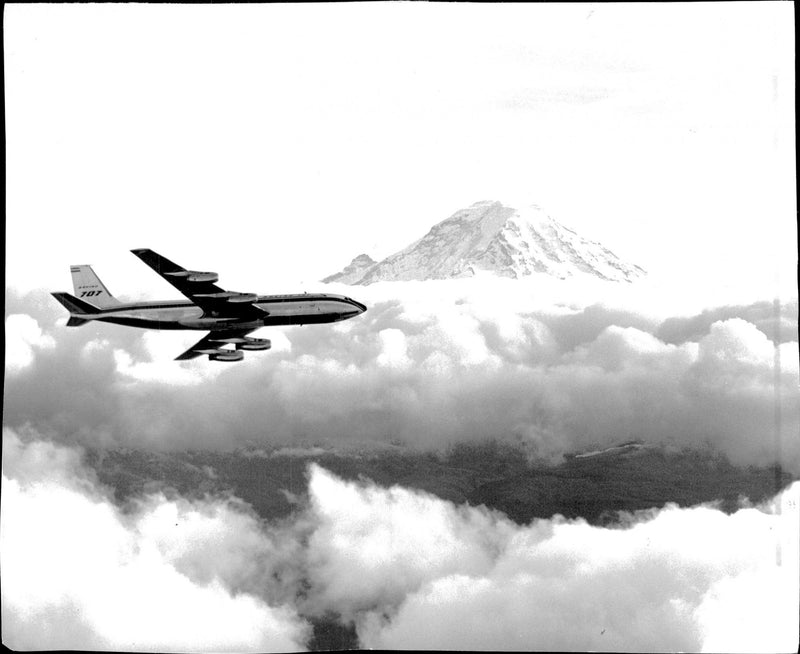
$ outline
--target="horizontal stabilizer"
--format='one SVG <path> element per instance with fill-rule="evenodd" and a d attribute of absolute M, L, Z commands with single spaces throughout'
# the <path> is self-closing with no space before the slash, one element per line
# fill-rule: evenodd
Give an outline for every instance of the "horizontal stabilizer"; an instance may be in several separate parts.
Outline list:
<path fill-rule="evenodd" d="M 74 316 L 70 316 L 66 324 L 67 327 L 78 327 L 86 324 L 89 320 L 82 318 Z"/>
<path fill-rule="evenodd" d="M 84 300 L 79 299 L 68 293 L 64 292 L 53 292 L 52 295 L 72 314 L 79 314 L 88 315 L 97 314 L 102 311 L 97 307 Z"/>

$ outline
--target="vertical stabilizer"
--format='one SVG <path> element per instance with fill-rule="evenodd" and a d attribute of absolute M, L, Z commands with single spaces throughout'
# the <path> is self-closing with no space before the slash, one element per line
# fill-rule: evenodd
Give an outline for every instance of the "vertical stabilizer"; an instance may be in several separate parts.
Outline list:
<path fill-rule="evenodd" d="M 71 267 L 71 271 L 75 294 L 77 298 L 85 300 L 98 307 L 103 308 L 108 308 L 116 306 L 121 303 L 110 294 L 108 290 L 92 269 L 90 265 L 76 265 Z"/>

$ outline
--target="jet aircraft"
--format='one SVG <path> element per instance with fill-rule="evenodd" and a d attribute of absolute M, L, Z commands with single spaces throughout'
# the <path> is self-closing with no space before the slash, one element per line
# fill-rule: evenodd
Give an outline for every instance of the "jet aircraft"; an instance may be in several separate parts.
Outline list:
<path fill-rule="evenodd" d="M 345 320 L 366 312 L 366 306 L 348 297 L 325 293 L 314 294 L 264 295 L 227 291 L 215 285 L 218 280 L 217 273 L 188 270 L 149 249 L 133 249 L 133 253 L 185 296 L 188 300 L 123 303 L 112 296 L 89 265 L 71 266 L 75 296 L 65 292 L 51 293 L 71 313 L 66 326 L 79 326 L 93 320 L 143 328 L 205 330 L 210 332 L 175 360 L 185 360 L 204 355 L 215 361 L 240 361 L 246 350 L 268 350 L 271 346 L 271 340 L 247 336 L 253 331 L 264 326 L 327 323 Z"/>

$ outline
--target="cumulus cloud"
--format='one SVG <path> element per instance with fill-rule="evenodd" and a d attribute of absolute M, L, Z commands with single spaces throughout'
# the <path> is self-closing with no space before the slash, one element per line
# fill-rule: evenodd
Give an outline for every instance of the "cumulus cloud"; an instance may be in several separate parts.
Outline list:
<path fill-rule="evenodd" d="M 186 499 L 153 494 L 121 509 L 82 466 L 79 451 L 6 431 L 2 502 L 3 642 L 13 647 L 182 651 L 270 651 L 303 648 L 309 636 L 308 619 L 325 614 L 356 625 L 360 646 L 381 648 L 666 651 L 789 651 L 798 630 L 798 483 L 762 506 L 743 508 L 729 516 L 711 505 L 684 509 L 673 506 L 627 515 L 617 528 L 602 528 L 558 516 L 520 526 L 493 510 L 456 505 L 419 491 L 342 480 L 316 465 L 309 466 L 307 500 L 291 517 L 271 524 L 260 523 L 236 498 Z"/>
<path fill-rule="evenodd" d="M 781 328 L 776 335 L 763 325 L 776 314 L 774 301 L 732 305 L 695 314 L 697 299 L 688 298 L 682 308 L 674 295 L 655 295 L 652 288 L 550 286 L 506 280 L 459 280 L 437 283 L 382 284 L 358 290 L 370 311 L 345 323 L 264 330 L 280 346 L 267 353 L 251 353 L 242 364 L 226 365 L 201 359 L 181 364 L 171 360 L 198 335 L 191 333 L 152 333 L 103 324 L 68 329 L 32 302 L 29 319 L 39 325 L 40 339 L 57 346 L 35 347 L 25 366 L 7 370 L 6 424 L 17 427 L 29 423 L 44 433 L 63 434 L 87 443 L 170 449 L 282 446 L 305 443 L 369 441 L 402 442 L 412 447 L 443 448 L 457 442 L 500 439 L 523 442 L 541 456 L 556 457 L 571 451 L 634 439 L 657 444 L 715 448 L 738 464 L 778 464 L 800 472 L 800 398 L 796 333 Z M 797 300 L 779 303 L 781 320 L 796 325 Z"/>
<path fill-rule="evenodd" d="M 727 515 L 710 505 L 684 509 L 673 506 L 627 516 L 625 528 L 606 529 L 557 517 L 518 527 L 501 515 L 481 508 L 459 507 L 421 492 L 343 481 L 313 465 L 309 486 L 310 511 L 317 525 L 308 543 L 310 594 L 323 607 L 335 606 L 346 617 L 354 614 L 362 647 L 396 649 L 450 649 L 654 651 L 677 650 L 786 651 L 793 646 L 798 624 L 797 576 L 798 542 L 796 531 L 798 483 L 769 505 Z M 731 629 L 725 615 L 747 616 Z"/>
<path fill-rule="evenodd" d="M 389 610 L 428 579 L 457 572 L 479 574 L 490 569 L 496 556 L 514 528 L 513 523 L 498 514 L 482 509 L 458 507 L 425 494 L 400 487 L 385 489 L 343 481 L 316 465 L 312 465 L 309 483 L 310 513 L 316 526 L 308 542 L 308 561 L 309 579 L 313 580 L 314 605 L 320 609 L 335 607 L 344 616 L 351 618 L 360 610 Z"/>
<path fill-rule="evenodd" d="M 489 570 L 478 574 L 463 568 L 453 573 L 432 576 L 417 590 L 407 596 L 394 615 L 367 614 L 361 621 L 359 633 L 365 646 L 380 648 L 650 651 L 695 650 L 728 651 L 788 651 L 794 644 L 797 627 L 796 557 L 776 565 L 776 547 L 784 547 L 783 555 L 796 555 L 796 508 L 788 515 L 750 508 L 728 516 L 709 506 L 690 509 L 667 508 L 660 512 L 633 516 L 634 524 L 626 529 L 601 529 L 579 521 L 545 520 L 514 530 Z M 796 485 L 781 498 L 784 509 L 790 505 L 800 488 Z M 728 621 L 733 614 L 746 618 L 731 630 Z M 753 593 L 770 588 L 770 593 Z"/>
<path fill-rule="evenodd" d="M 748 305 L 722 306 L 704 310 L 698 314 L 689 316 L 676 316 L 668 318 L 660 325 L 656 334 L 661 340 L 671 343 L 678 343 L 690 340 L 697 340 L 707 333 L 713 323 L 734 318 L 740 318 L 754 325 L 770 339 L 777 342 L 786 342 L 798 339 L 798 301 L 794 299 L 784 303 L 772 301 L 758 301 Z"/>
<path fill-rule="evenodd" d="M 24 368 L 32 363 L 35 351 L 39 349 L 46 349 L 55 347 L 55 341 L 52 336 L 44 333 L 36 319 L 28 315 L 22 314 L 12 314 L 5 319 L 5 356 L 6 368 L 14 371 Z"/>
<path fill-rule="evenodd" d="M 256 519 L 232 503 L 192 503 L 153 496 L 131 512 L 123 513 L 92 480 L 73 451 L 40 442 L 23 445 L 14 434 L 4 433 L 4 465 L 0 538 L 3 575 L 3 643 L 14 649 L 105 649 L 127 651 L 251 651 L 303 649 L 308 627 L 291 610 L 273 606 L 247 588 L 249 571 L 263 557 L 270 543 L 262 536 Z"/>

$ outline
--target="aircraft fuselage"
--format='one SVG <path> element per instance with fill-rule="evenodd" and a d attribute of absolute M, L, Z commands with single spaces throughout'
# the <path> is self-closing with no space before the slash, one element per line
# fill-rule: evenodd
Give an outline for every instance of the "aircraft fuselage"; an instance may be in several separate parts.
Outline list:
<path fill-rule="evenodd" d="M 241 328 L 255 329 L 265 326 L 315 324 L 342 321 L 367 311 L 364 305 L 344 296 L 332 294 L 297 294 L 287 295 L 259 296 L 252 304 L 265 311 L 266 315 L 257 318 L 227 315 L 223 308 L 217 311 L 204 310 L 190 301 L 170 301 L 127 303 L 104 309 L 95 314 L 80 316 L 87 319 L 135 327 L 169 330 L 196 330 L 219 331 Z"/>

